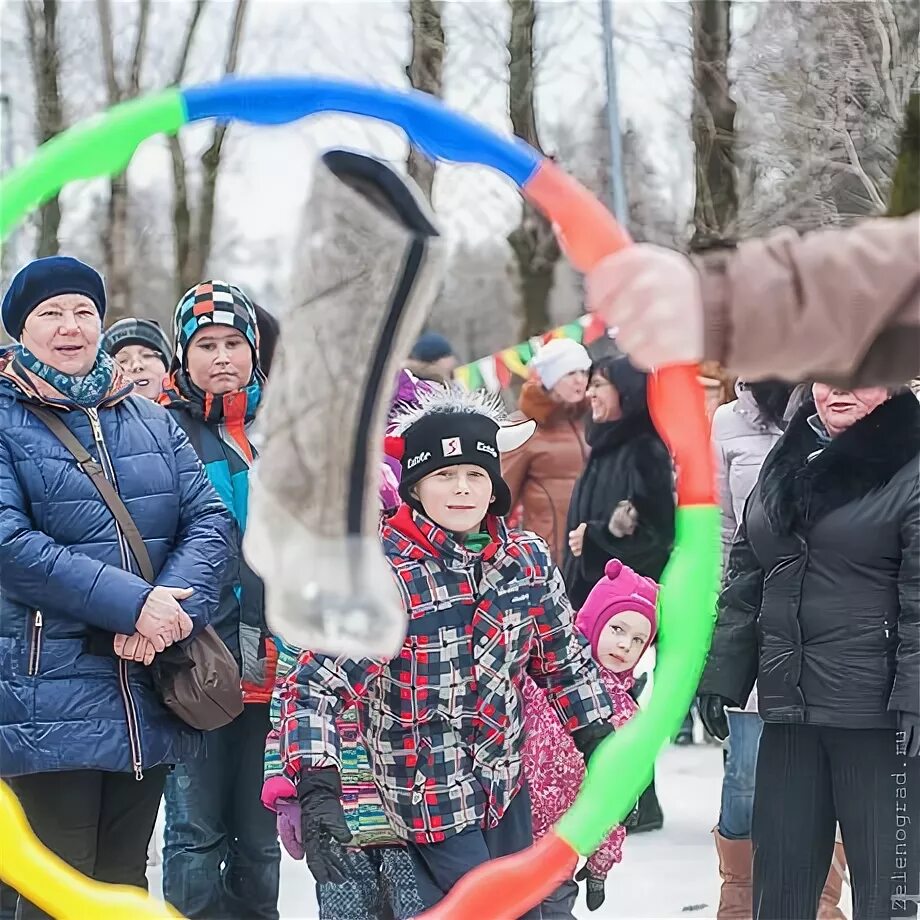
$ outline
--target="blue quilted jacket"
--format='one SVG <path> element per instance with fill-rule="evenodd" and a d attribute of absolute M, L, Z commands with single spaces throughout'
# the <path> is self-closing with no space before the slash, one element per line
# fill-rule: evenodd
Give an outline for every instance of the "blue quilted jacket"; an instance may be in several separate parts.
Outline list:
<path fill-rule="evenodd" d="M 27 400 L 58 408 L 67 426 L 115 480 L 147 546 L 160 585 L 194 588 L 194 594 L 181 605 L 201 630 L 216 605 L 225 569 L 235 556 L 232 522 L 187 439 L 166 410 L 131 393 L 120 377 L 97 410 L 86 411 L 53 396 L 55 391 L 38 387 L 20 372 L 8 352 L 0 352 L 0 776 L 82 769 L 141 772 L 145 767 L 182 761 L 197 752 L 202 736 L 170 713 L 158 699 L 145 666 L 115 658 L 112 649 L 114 633 L 129 634 L 150 590 L 121 541 L 112 516 L 91 482 L 57 438 L 23 406 Z"/>

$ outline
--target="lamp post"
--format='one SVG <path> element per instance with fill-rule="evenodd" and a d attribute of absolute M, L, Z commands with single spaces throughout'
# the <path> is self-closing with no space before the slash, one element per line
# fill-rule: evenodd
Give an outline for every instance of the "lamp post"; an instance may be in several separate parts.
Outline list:
<path fill-rule="evenodd" d="M 613 24 L 612 0 L 600 0 L 607 93 L 607 123 L 609 135 L 610 171 L 610 206 L 615 216 L 624 228 L 628 228 L 628 206 L 624 181 L 622 139 L 620 129 L 620 120 Z"/>

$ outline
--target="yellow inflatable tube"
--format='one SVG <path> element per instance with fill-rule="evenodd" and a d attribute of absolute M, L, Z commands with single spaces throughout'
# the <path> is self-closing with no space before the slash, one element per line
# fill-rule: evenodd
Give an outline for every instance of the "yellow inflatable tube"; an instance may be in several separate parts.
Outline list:
<path fill-rule="evenodd" d="M 0 781 L 0 880 L 15 889 L 43 911 L 60 920 L 162 920 L 181 916 L 167 904 L 134 887 L 102 884 L 89 879 L 71 867 L 43 846 L 34 834 L 16 797 L 6 783 Z"/>

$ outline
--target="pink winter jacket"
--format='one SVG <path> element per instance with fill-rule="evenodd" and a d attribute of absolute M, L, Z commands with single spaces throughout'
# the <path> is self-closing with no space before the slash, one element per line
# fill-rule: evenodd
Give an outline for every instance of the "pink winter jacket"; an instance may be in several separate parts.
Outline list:
<path fill-rule="evenodd" d="M 573 804 L 585 775 L 584 759 L 547 700 L 545 693 L 529 678 L 523 685 L 524 715 L 526 736 L 523 751 L 523 762 L 532 802 L 534 840 L 542 837 Z M 610 720 L 616 729 L 622 727 L 638 710 L 628 691 L 634 684 L 633 673 L 616 674 L 598 665 L 598 670 L 611 702 L 614 714 Z M 627 833 L 623 826 L 617 826 L 587 863 L 590 874 L 600 878 L 605 878 L 611 867 L 622 860 L 622 846 Z"/>

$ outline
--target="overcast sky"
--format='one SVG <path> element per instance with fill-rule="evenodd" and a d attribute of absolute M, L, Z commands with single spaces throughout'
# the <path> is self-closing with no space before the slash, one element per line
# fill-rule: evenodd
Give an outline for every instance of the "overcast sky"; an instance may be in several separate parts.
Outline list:
<path fill-rule="evenodd" d="M 305 73 L 334 76 L 405 89 L 404 68 L 409 56 L 409 36 L 405 2 L 284 3 L 256 0 L 243 57 L 243 69 L 250 74 Z M 331 146 L 351 146 L 402 164 L 407 146 L 402 131 L 367 119 L 319 115 L 297 125 L 278 128 L 233 126 L 232 168 L 221 174 L 219 213 L 257 239 L 283 238 L 299 226 L 313 162 L 319 152 Z M 685 3 L 616 2 L 615 27 L 631 39 L 616 42 L 622 113 L 651 141 L 665 176 L 687 177 L 690 155 L 683 122 L 675 114 L 690 109 L 685 57 L 678 52 L 687 35 Z M 538 116 L 548 150 L 557 132 L 585 135 L 605 93 L 599 4 L 593 0 L 541 4 L 537 35 L 539 61 Z M 445 73 L 446 99 L 449 104 L 502 131 L 511 131 L 507 114 L 506 53 L 502 44 L 508 27 L 505 5 L 456 0 L 444 6 L 448 51 Z M 453 236 L 504 236 L 517 219 L 517 193 L 506 180 L 483 168 L 444 166 L 439 171 L 433 200 L 446 231 Z M 148 144 L 135 158 L 134 174 L 139 181 L 156 181 L 158 172 L 167 166 L 161 144 Z M 308 61 L 292 46 L 259 36 L 273 36 L 286 29 L 314 36 Z M 269 43 L 274 49 L 270 56 L 261 52 Z"/>
<path fill-rule="evenodd" d="M 228 162 L 220 177 L 217 233 L 277 242 L 279 259 L 270 266 L 252 267 L 248 283 L 260 286 L 263 271 L 281 271 L 290 248 L 288 240 L 300 225 L 312 166 L 319 152 L 331 146 L 350 146 L 402 164 L 407 142 L 399 130 L 369 120 L 319 115 L 293 126 L 270 128 L 233 125 L 227 149 Z M 254 0 L 250 6 L 240 70 L 247 74 L 308 74 L 333 76 L 403 89 L 408 85 L 404 70 L 409 57 L 409 26 L 405 0 L 333 0 Z M 668 192 L 686 207 L 691 169 L 686 117 L 690 104 L 686 48 L 689 31 L 687 3 L 618 0 L 614 5 L 618 67 L 622 121 L 630 120 L 647 141 Z M 538 60 L 537 108 L 544 146 L 551 153 L 555 136 L 584 137 L 606 93 L 598 0 L 540 2 L 536 39 Z M 447 103 L 504 132 L 511 131 L 507 113 L 507 3 L 449 0 L 443 6 L 448 51 L 444 76 Z M 480 167 L 440 167 L 433 199 L 443 226 L 452 237 L 503 237 L 517 220 L 517 193 L 506 180 Z M 189 6 L 187 0 L 157 0 L 150 29 L 155 50 L 147 64 L 150 85 L 162 85 L 163 60 L 172 58 Z M 200 28 L 186 83 L 213 79 L 225 39 L 231 2 L 212 3 Z M 136 185 L 157 188 L 170 172 L 163 140 L 153 140 L 142 145 L 131 164 L 131 179 Z M 62 238 L 77 230 L 90 189 L 85 185 L 68 187 L 65 200 L 77 204 L 65 216 Z M 80 79 L 100 84 L 95 56 L 85 59 L 68 59 L 68 91 Z M 189 150 L 206 143 L 208 127 L 192 126 L 182 132 Z M 17 26 L 16 0 L 3 0 L 3 26 Z M 115 3 L 115 11 L 129 31 L 134 4 Z M 19 128 L 18 150 L 24 155 L 28 111 Z M 84 15 L 94 17 L 94 5 L 84 0 Z M 130 38 L 121 37 L 120 44 L 130 49 Z M 5 29 L 14 41 L 16 28 Z M 100 106 L 89 101 L 88 112 Z"/>

